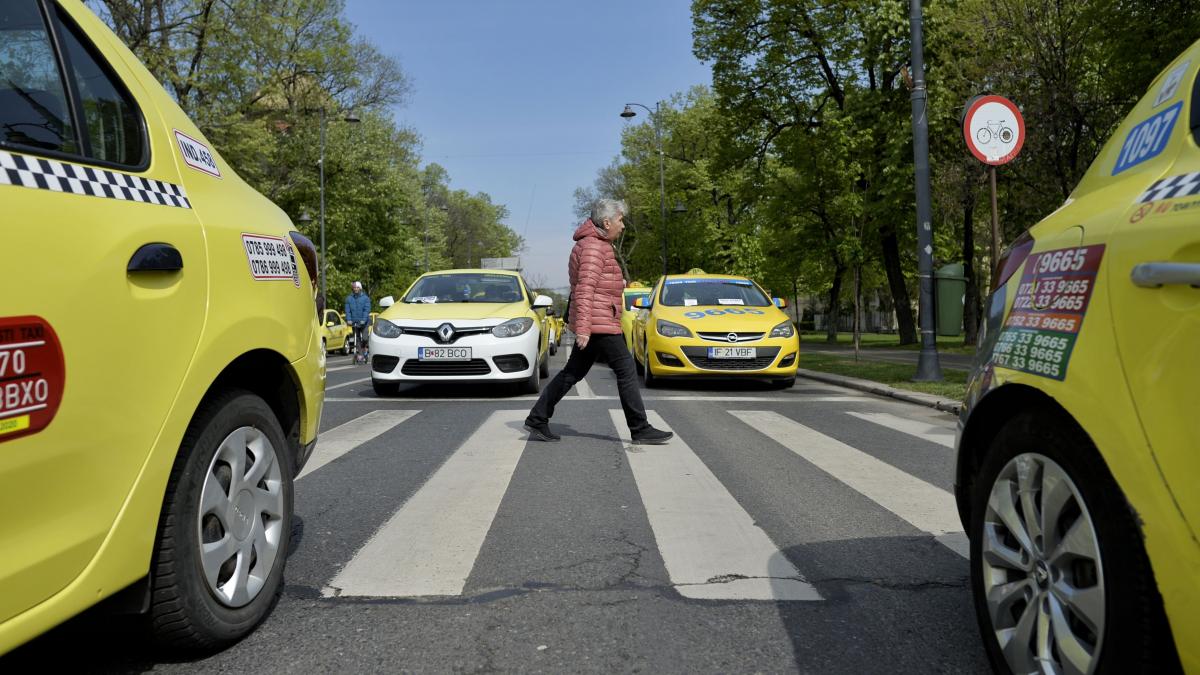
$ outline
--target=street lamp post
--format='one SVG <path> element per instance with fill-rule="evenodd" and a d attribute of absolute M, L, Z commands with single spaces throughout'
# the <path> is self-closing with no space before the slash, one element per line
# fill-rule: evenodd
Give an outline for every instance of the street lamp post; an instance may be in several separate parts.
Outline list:
<path fill-rule="evenodd" d="M 324 169 L 325 157 L 326 129 L 326 110 L 324 106 L 319 108 L 320 115 L 319 168 L 319 184 L 320 206 L 319 218 L 320 238 L 320 252 L 319 261 L 321 294 L 324 299 L 327 287 L 326 282 L 326 266 L 325 217 L 325 173 Z M 357 123 L 361 121 L 354 113 L 348 113 L 342 120 L 348 123 Z"/>
<path fill-rule="evenodd" d="M 661 101 L 656 104 L 654 111 L 641 103 L 626 103 L 625 107 L 620 116 L 627 119 L 635 117 L 637 113 L 631 109 L 631 106 L 637 106 L 646 110 L 653 118 L 656 141 L 659 158 L 661 230 L 662 247 L 663 275 L 668 274 L 667 252 L 668 248 L 667 231 L 667 214 L 665 200 L 665 188 L 664 155 L 660 123 L 661 111 Z"/>

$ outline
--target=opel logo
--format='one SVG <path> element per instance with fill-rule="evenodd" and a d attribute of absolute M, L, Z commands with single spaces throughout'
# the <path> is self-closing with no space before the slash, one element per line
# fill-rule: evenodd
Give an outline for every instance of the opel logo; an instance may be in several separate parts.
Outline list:
<path fill-rule="evenodd" d="M 446 323 L 438 327 L 437 334 L 442 342 L 450 342 L 453 338 L 455 331 L 453 325 Z"/>
<path fill-rule="evenodd" d="M 736 333 L 732 332 L 727 335 L 727 340 L 731 343 L 736 343 L 738 339 L 738 337 Z"/>

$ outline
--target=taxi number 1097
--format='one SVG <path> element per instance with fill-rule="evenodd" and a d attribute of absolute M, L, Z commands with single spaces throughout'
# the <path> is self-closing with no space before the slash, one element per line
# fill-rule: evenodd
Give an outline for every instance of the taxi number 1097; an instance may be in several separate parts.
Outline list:
<path fill-rule="evenodd" d="M 13 350 L 0 349 L 0 378 L 6 377 L 11 373 L 17 375 L 21 375 L 25 373 L 27 360 L 24 350 L 17 349 Z"/>

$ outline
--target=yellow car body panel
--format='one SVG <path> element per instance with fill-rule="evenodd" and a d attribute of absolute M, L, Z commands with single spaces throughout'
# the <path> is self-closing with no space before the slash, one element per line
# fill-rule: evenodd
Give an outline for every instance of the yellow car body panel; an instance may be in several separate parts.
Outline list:
<path fill-rule="evenodd" d="M 1185 671 L 1200 671 L 1200 645 L 1193 638 L 1200 633 L 1200 454 L 1196 450 L 1200 427 L 1193 397 L 1200 374 L 1200 292 L 1186 283 L 1147 287 L 1133 283 L 1134 268 L 1141 263 L 1169 262 L 1200 267 L 1200 232 L 1195 225 L 1195 209 L 1200 209 L 1200 188 L 1189 187 L 1191 180 L 1200 181 L 1200 151 L 1189 125 L 1200 63 L 1200 42 L 1165 69 L 1110 139 L 1064 206 L 1028 230 L 1034 242 L 1029 257 L 994 298 L 984 344 L 1000 339 L 993 333 L 1013 327 L 1014 310 L 1028 294 L 1022 286 L 1038 273 L 1030 267 L 1062 250 L 1100 252 L 1090 301 L 1085 300 L 1073 346 L 1061 364 L 1023 362 L 1019 370 L 990 361 L 972 377 L 962 420 L 965 435 L 979 422 L 971 413 L 1007 387 L 1022 385 L 1048 394 L 1087 432 L 1133 510 Z M 1062 365 L 1061 379 L 1028 371 Z M 1174 85 L 1164 79 L 1176 70 Z"/>
<path fill-rule="evenodd" d="M 203 135 L 115 35 L 77 0 L 58 1 L 131 95 L 144 117 L 150 164 L 144 169 L 117 172 L 183 187 L 190 208 L 0 184 L 5 213 L 0 262 L 11 283 L 0 301 L 0 317 L 37 316 L 54 329 L 60 342 L 65 376 L 61 404 L 48 426 L 33 434 L 0 441 L 0 514 L 0 574 L 0 655 L 148 574 L 165 487 L 184 433 L 202 400 L 229 365 L 242 356 L 275 363 L 294 385 L 300 420 L 293 432 L 302 450 L 315 443 L 324 394 L 324 356 L 320 352 L 310 279 L 302 263 L 290 279 L 266 282 L 254 279 L 242 233 L 277 238 L 287 247 L 291 222 L 280 210 L 244 183 L 213 151 L 220 178 L 186 165 L 175 131 L 204 144 Z M 131 255 L 147 242 L 170 242 L 184 259 L 181 272 L 126 274 Z M 75 167 L 89 166 L 88 160 L 58 159 Z M 5 148 L 35 158 L 37 151 Z"/>
<path fill-rule="evenodd" d="M 621 316 L 621 325 L 627 348 L 633 353 L 633 326 L 639 311 L 633 304 L 638 297 L 650 297 L 651 289 L 642 285 L 632 286 L 623 291 L 623 310 Z"/>
<path fill-rule="evenodd" d="M 323 339 L 325 343 L 325 352 L 331 352 L 345 349 L 347 338 L 352 334 L 353 330 L 345 321 L 343 316 L 338 310 L 326 309 L 324 324 L 321 329 Z"/>
<path fill-rule="evenodd" d="M 651 294 L 652 307 L 639 309 L 632 323 L 631 337 L 635 359 L 655 376 L 748 377 L 785 379 L 795 377 L 798 367 L 799 339 L 794 327 L 789 337 L 769 337 L 772 329 L 782 323 L 790 322 L 790 318 L 773 304 L 765 306 L 716 305 L 668 306 L 662 303 L 663 289 L 674 280 L 696 280 L 711 279 L 734 280 L 752 285 L 769 298 L 759 286 L 746 278 L 733 275 L 690 274 L 666 276 L 658 281 Z M 756 369 L 720 369 L 699 367 L 684 351 L 688 350 L 731 346 L 778 350 L 767 366 Z M 762 333 L 762 339 L 736 343 L 700 338 L 700 333 L 725 336 L 731 333 Z M 664 337 L 656 328 L 659 319 L 683 326 L 691 331 L 691 337 Z M 659 354 L 673 356 L 678 364 L 664 364 Z"/>

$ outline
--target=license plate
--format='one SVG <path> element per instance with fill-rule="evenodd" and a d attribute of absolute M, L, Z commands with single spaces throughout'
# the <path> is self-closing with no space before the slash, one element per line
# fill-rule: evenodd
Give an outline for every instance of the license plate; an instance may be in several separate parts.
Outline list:
<path fill-rule="evenodd" d="M 424 361 L 466 361 L 472 358 L 472 347 L 420 347 L 418 350 L 418 359 Z"/>
<path fill-rule="evenodd" d="M 715 359 L 751 359 L 756 357 L 756 348 L 750 347 L 708 347 L 708 357 Z"/>

